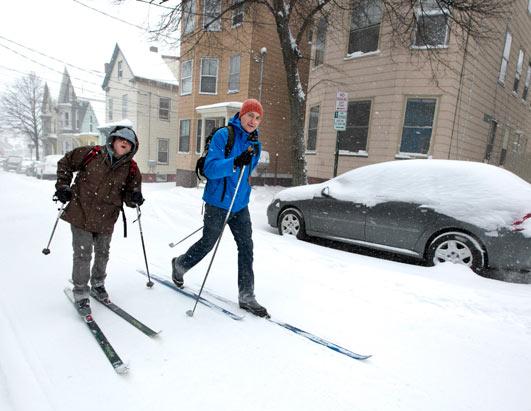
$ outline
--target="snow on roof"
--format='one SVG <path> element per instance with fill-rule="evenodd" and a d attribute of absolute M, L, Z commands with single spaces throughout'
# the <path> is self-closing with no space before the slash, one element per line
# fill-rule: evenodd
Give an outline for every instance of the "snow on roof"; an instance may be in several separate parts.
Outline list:
<path fill-rule="evenodd" d="M 220 108 L 231 108 L 239 110 L 241 107 L 243 103 L 241 102 L 222 102 L 218 103 L 207 105 L 200 106 L 196 107 L 196 111 L 200 111 L 213 109 Z"/>
<path fill-rule="evenodd" d="M 100 124 L 98 127 L 98 129 L 102 129 L 111 128 L 117 126 L 133 127 L 133 124 L 131 120 L 127 119 L 124 119 L 114 122 Z"/>
<path fill-rule="evenodd" d="M 352 201 L 372 207 L 380 203 L 391 201 L 411 202 L 431 208 L 435 211 L 475 225 L 489 231 L 511 226 L 514 221 L 522 218 L 531 211 L 531 185 L 511 172 L 498 167 L 477 162 L 446 160 L 399 160 L 361 167 L 350 171 L 323 183 L 288 188 L 278 193 L 275 198 L 285 201 L 308 199 L 321 196 L 322 188 L 328 187 L 330 196 L 339 200 Z M 531 229 L 526 225 L 524 235 L 531 237 Z"/>
<path fill-rule="evenodd" d="M 142 78 L 170 84 L 178 86 L 178 81 L 175 77 L 165 61 L 164 61 L 159 53 L 150 51 L 148 45 L 129 45 L 122 41 L 118 45 L 124 57 L 134 76 Z"/>

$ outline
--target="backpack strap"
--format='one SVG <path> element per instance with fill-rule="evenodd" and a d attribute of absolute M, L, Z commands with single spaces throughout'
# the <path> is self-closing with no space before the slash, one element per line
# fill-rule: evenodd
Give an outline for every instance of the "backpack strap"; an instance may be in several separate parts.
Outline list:
<path fill-rule="evenodd" d="M 234 145 L 234 129 L 232 125 L 228 125 L 227 127 L 228 131 L 228 138 L 224 153 L 226 159 L 230 154 Z M 221 202 L 224 199 L 226 191 L 227 183 L 226 177 L 224 177 L 223 182 L 223 190 L 221 196 Z"/>
<path fill-rule="evenodd" d="M 128 182 L 131 182 L 135 177 L 139 170 L 137 163 L 135 160 L 131 159 L 130 161 L 129 172 L 127 179 Z M 124 238 L 128 237 L 127 236 L 127 221 L 124 209 L 122 204 L 120 208 L 121 208 L 122 217 L 124 230 Z"/>
<path fill-rule="evenodd" d="M 80 169 L 85 170 L 87 165 L 101 152 L 101 146 L 97 145 L 96 145 L 83 157 Z"/>

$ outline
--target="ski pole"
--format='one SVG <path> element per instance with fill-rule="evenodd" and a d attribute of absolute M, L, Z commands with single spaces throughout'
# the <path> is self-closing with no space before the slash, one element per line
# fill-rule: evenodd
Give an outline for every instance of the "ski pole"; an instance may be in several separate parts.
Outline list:
<path fill-rule="evenodd" d="M 59 219 L 62 214 L 64 210 L 65 204 L 63 203 L 59 210 L 59 212 L 54 224 L 50 238 L 47 245 L 42 251 L 43 254 L 46 255 L 50 254 L 50 250 L 49 248 L 57 226 Z M 54 197 L 54 201 L 57 201 L 57 198 Z"/>
<path fill-rule="evenodd" d="M 173 248 L 193 235 L 199 231 L 204 227 L 202 226 L 196 230 L 176 243 L 171 242 L 170 244 L 169 242 L 169 247 Z"/>
<path fill-rule="evenodd" d="M 137 220 L 139 224 L 139 229 L 140 233 L 143 252 L 146 267 L 146 271 L 148 276 L 148 281 L 145 285 L 149 288 L 153 287 L 154 284 L 151 279 L 150 276 L 148 264 L 145 247 L 142 228 L 141 223 L 141 214 L 140 207 L 137 203 L 136 205 L 137 215 Z"/>
<path fill-rule="evenodd" d="M 217 240 L 214 250 L 214 252 L 211 259 L 206 273 L 203 282 L 196 298 L 194 306 L 192 310 L 188 310 L 186 313 L 189 317 L 193 317 L 196 308 L 199 300 L 201 296 L 207 278 L 213 262 L 219 245 L 226 225 L 230 216 L 231 211 L 243 176 L 246 167 L 247 166 L 243 165 L 240 174 L 235 190 L 231 203 L 228 210 L 222 227 L 221 232 Z"/>

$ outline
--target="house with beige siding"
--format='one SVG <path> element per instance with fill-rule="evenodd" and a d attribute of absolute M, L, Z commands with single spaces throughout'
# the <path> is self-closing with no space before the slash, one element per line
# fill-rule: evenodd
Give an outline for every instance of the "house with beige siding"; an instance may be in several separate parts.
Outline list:
<path fill-rule="evenodd" d="M 104 134 L 108 134 L 113 124 L 131 124 L 139 139 L 139 149 L 135 158 L 145 181 L 175 181 L 178 120 L 178 106 L 176 98 L 178 91 L 178 59 L 174 57 L 162 56 L 156 47 L 144 50 L 134 47 L 126 47 L 116 44 L 111 60 L 105 67 L 105 77 L 102 87 L 106 93 L 106 123 L 99 127 Z"/>
<path fill-rule="evenodd" d="M 264 6 L 256 4 L 241 5 L 219 19 L 215 18 L 231 3 L 225 0 L 186 0 L 184 4 L 181 38 L 180 88 L 178 98 L 179 114 L 177 160 L 177 185 L 196 186 L 195 163 L 203 149 L 205 138 L 213 128 L 225 125 L 232 116 L 239 111 L 242 102 L 249 97 L 261 100 L 264 110 L 263 121 L 259 129 L 264 152 L 269 155 L 269 161 L 263 161 L 253 183 L 288 184 L 291 179 L 291 140 L 289 136 L 289 109 L 287 84 L 280 46 L 273 18 Z"/>
<path fill-rule="evenodd" d="M 454 159 L 484 162 L 508 168 L 531 181 L 531 111 L 529 91 L 531 76 L 531 8 L 529 0 L 516 0 L 511 6 L 510 19 L 494 22 L 497 30 L 494 40 L 477 43 L 471 38 L 459 47 L 454 27 L 447 15 L 452 11 L 439 7 L 434 0 L 422 0 L 422 8 L 416 7 L 417 26 L 408 46 L 397 46 L 380 1 L 368 0 L 350 14 L 333 10 L 329 19 L 317 22 L 312 44 L 312 58 L 309 78 L 305 128 L 307 169 L 310 181 L 320 181 L 361 166 L 390 160 L 420 158 Z M 336 114 L 338 92 L 346 93 L 346 114 Z M 345 130 L 336 130 L 334 126 L 341 128 L 341 121 L 333 121 L 337 116 L 346 116 Z M 338 22 L 343 24 L 328 24 L 328 20 Z M 437 61 L 428 59 L 431 53 Z"/>

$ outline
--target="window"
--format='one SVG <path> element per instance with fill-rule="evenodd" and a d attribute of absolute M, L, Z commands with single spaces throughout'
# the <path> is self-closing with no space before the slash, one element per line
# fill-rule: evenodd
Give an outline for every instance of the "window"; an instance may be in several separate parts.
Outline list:
<path fill-rule="evenodd" d="M 240 91 L 240 55 L 235 55 L 230 57 L 229 72 L 228 93 Z"/>
<path fill-rule="evenodd" d="M 361 0 L 355 2 L 351 22 L 348 49 L 348 54 L 359 52 L 367 52 L 376 51 L 378 48 L 380 25 L 382 16 L 381 0 Z"/>
<path fill-rule="evenodd" d="M 308 130 L 307 151 L 316 151 L 316 145 L 317 133 L 319 118 L 320 106 L 315 106 L 310 108 L 310 112 Z"/>
<path fill-rule="evenodd" d="M 107 113 L 108 119 L 109 121 L 113 120 L 113 99 L 111 98 L 108 99 L 107 108 Z"/>
<path fill-rule="evenodd" d="M 409 98 L 407 102 L 403 128 L 400 152 L 404 153 L 427 154 L 429 149 L 436 104 L 436 99 L 429 99 Z"/>
<path fill-rule="evenodd" d="M 530 85 L 531 77 L 531 62 L 530 60 L 527 70 L 526 77 L 525 81 L 523 94 L 522 99 L 525 101 L 527 101 L 528 97 L 529 85 Z"/>
<path fill-rule="evenodd" d="M 180 123 L 180 132 L 179 145 L 179 149 L 178 151 L 182 153 L 187 153 L 189 152 L 190 140 L 190 120 L 181 120 Z"/>
<path fill-rule="evenodd" d="M 128 112 L 128 95 L 126 94 L 124 95 L 122 95 L 122 119 L 123 119 L 127 118 Z"/>
<path fill-rule="evenodd" d="M 238 3 L 240 3 L 237 7 L 232 10 L 232 27 L 238 26 L 239 25 L 243 23 L 244 15 L 244 5 L 241 0 L 232 0 L 232 4 L 234 5 Z"/>
<path fill-rule="evenodd" d="M 321 17 L 319 21 L 317 30 L 315 51 L 314 66 L 316 67 L 323 64 L 324 58 L 325 44 L 326 40 L 327 22 L 325 18 Z"/>
<path fill-rule="evenodd" d="M 523 50 L 520 49 L 519 51 L 516 69 L 514 82 L 513 87 L 513 92 L 518 93 L 520 79 L 523 67 L 524 54 Z"/>
<path fill-rule="evenodd" d="M 170 109 L 170 98 L 163 97 L 159 97 L 159 119 L 165 120 L 169 120 L 170 118 L 170 113 L 169 115 Z"/>
<path fill-rule="evenodd" d="M 195 28 L 195 0 L 186 0 L 182 2 L 183 35 L 189 34 L 193 32 Z"/>
<path fill-rule="evenodd" d="M 504 83 L 506 78 L 507 68 L 509 60 L 511 47 L 512 37 L 511 33 L 507 30 L 505 38 L 505 42 L 502 59 L 500 70 L 499 79 L 498 79 L 500 83 Z"/>
<path fill-rule="evenodd" d="M 490 119 L 490 128 L 488 142 L 486 149 L 485 158 L 483 159 L 487 162 L 488 162 L 490 161 L 494 145 L 496 139 L 497 125 L 498 124 L 496 120 L 492 119 Z"/>
<path fill-rule="evenodd" d="M 169 160 L 169 139 L 158 139 L 158 163 L 161 164 L 168 164 Z"/>
<path fill-rule="evenodd" d="M 65 112 L 64 115 L 64 125 L 65 127 L 69 127 L 70 123 L 69 117 L 69 113 L 67 112 Z"/>
<path fill-rule="evenodd" d="M 340 151 L 355 152 L 366 151 L 371 107 L 371 101 L 352 101 L 348 103 L 347 120 L 346 131 L 338 131 L 338 143 Z"/>
<path fill-rule="evenodd" d="M 180 85 L 181 91 L 181 95 L 186 95 L 191 94 L 192 90 L 192 60 L 188 60 L 183 63 L 181 67 L 181 80 Z"/>
<path fill-rule="evenodd" d="M 203 28 L 207 31 L 221 31 L 221 17 L 220 19 L 221 11 L 221 0 L 205 0 L 204 3 Z"/>
<path fill-rule="evenodd" d="M 507 151 L 509 143 L 509 137 L 511 133 L 511 131 L 509 127 L 505 127 L 505 128 L 502 141 L 502 145 L 500 153 L 499 166 L 503 166 L 506 160 L 507 155 Z"/>
<path fill-rule="evenodd" d="M 89 132 L 93 132 L 93 116 L 91 115 L 89 119 Z"/>
<path fill-rule="evenodd" d="M 420 0 L 415 8 L 416 24 L 415 35 L 413 47 L 445 47 L 448 43 L 448 16 L 449 10 L 441 5 L 435 0 Z"/>
<path fill-rule="evenodd" d="M 217 79 L 218 63 L 218 59 L 210 58 L 201 58 L 201 72 L 200 89 L 200 93 L 209 94 L 217 94 Z"/>
<path fill-rule="evenodd" d="M 202 119 L 198 119 L 200 120 L 197 120 L 196 137 L 196 153 L 199 154 L 201 153 L 202 149 L 201 145 L 202 143 L 201 133 L 202 129 Z"/>
<path fill-rule="evenodd" d="M 123 63 L 122 61 L 118 61 L 117 66 L 117 73 L 118 79 L 122 79 L 123 75 Z"/>

